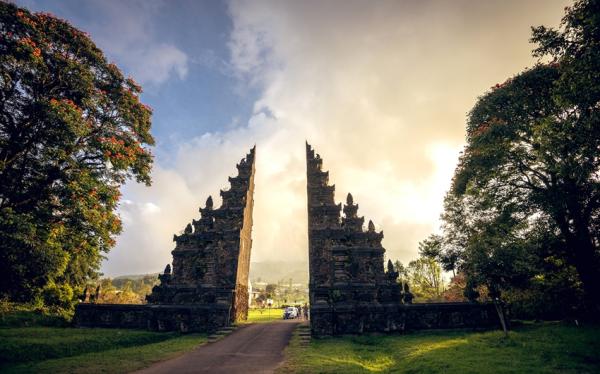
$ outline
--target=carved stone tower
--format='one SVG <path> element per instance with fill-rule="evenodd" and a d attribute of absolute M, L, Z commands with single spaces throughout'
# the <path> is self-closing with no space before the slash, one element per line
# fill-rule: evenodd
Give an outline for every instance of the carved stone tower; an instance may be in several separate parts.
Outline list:
<path fill-rule="evenodd" d="M 384 249 L 381 244 L 383 233 L 375 231 L 375 225 L 369 220 L 367 230 L 363 230 L 364 218 L 357 215 L 358 205 L 354 203 L 352 195 L 348 193 L 345 206 L 334 202 L 335 185 L 329 185 L 329 173 L 322 170 L 322 158 L 306 143 L 307 167 L 307 184 L 309 255 L 309 294 L 311 306 L 311 330 L 314 335 L 328 335 L 340 333 L 360 333 L 367 331 L 390 330 L 394 324 L 389 318 L 395 313 L 386 313 L 386 309 L 395 307 L 401 303 L 401 286 L 397 281 L 398 273 L 394 272 L 391 266 L 386 274 L 384 267 Z M 340 216 L 342 209 L 344 216 Z"/>
<path fill-rule="evenodd" d="M 173 236 L 177 247 L 172 251 L 173 259 L 173 270 L 168 264 L 163 275 L 159 276 L 161 282 L 147 298 L 149 304 L 162 305 L 192 305 L 216 311 L 205 323 L 220 325 L 247 318 L 248 308 L 248 277 L 252 242 L 251 238 L 255 166 L 255 146 L 246 157 L 237 165 L 238 175 L 229 179 L 231 188 L 220 192 L 222 199 L 221 207 L 214 209 L 212 197 L 208 197 L 204 208 L 200 208 L 201 217 L 186 226 L 182 234 Z"/>
<path fill-rule="evenodd" d="M 341 204 L 336 205 L 334 201 L 335 186 L 329 184 L 329 173 L 322 170 L 322 160 L 307 143 L 306 147 L 307 165 L 307 188 L 309 255 L 309 299 L 312 308 L 318 305 L 327 305 L 329 298 L 329 290 L 332 286 L 334 273 L 331 248 L 332 242 L 329 233 L 339 228 Z"/>

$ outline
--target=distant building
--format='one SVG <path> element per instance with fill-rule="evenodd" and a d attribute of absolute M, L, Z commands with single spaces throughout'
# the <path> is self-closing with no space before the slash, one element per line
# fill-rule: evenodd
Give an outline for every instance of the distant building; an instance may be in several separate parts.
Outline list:
<path fill-rule="evenodd" d="M 258 290 L 264 290 L 268 284 L 267 282 L 262 282 L 262 281 L 260 282 L 254 282 L 254 288 L 256 288 Z"/>
<path fill-rule="evenodd" d="M 252 305 L 253 297 L 253 292 L 252 283 L 249 279 L 248 281 L 248 306 L 250 306 Z"/>
<path fill-rule="evenodd" d="M 257 304 L 256 300 L 259 296 L 262 290 L 256 287 L 256 282 L 253 284 L 250 280 L 248 284 L 249 302 L 248 306 L 256 306 Z"/>

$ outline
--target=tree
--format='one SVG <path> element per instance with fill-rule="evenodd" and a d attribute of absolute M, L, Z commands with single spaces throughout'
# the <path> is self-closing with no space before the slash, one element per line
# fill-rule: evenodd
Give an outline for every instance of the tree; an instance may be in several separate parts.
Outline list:
<path fill-rule="evenodd" d="M 72 295 L 80 292 L 87 279 L 96 277 L 102 255 L 114 245 L 114 236 L 121 231 L 121 223 L 115 212 L 119 198 L 119 188 L 129 177 L 149 185 L 152 159 L 148 146 L 153 144 L 150 128 L 151 109 L 139 102 L 140 87 L 131 79 L 126 79 L 114 64 L 110 64 L 88 36 L 67 23 L 47 14 L 30 12 L 0 1 L 0 274 L 0 296 L 19 301 L 39 301 L 44 294 Z"/>
<path fill-rule="evenodd" d="M 277 285 L 275 284 L 267 284 L 265 289 L 266 295 L 266 297 L 271 299 L 274 298 L 277 289 Z"/>
<path fill-rule="evenodd" d="M 410 262 L 407 269 L 408 275 L 408 282 L 411 287 L 412 293 L 418 298 L 430 301 L 439 300 L 444 290 L 443 281 L 441 274 L 441 268 L 434 258 L 421 257 L 418 259 Z"/>
<path fill-rule="evenodd" d="M 403 282 L 407 280 L 408 276 L 408 269 L 403 265 L 401 261 L 397 260 L 393 263 L 394 270 L 396 273 L 397 271 L 399 275 L 398 280 L 399 282 Z"/>
<path fill-rule="evenodd" d="M 466 285 L 466 278 L 464 273 L 458 273 L 457 275 L 453 276 L 448 285 L 442 296 L 444 301 L 451 302 L 462 302 L 466 301 L 465 293 Z"/>
<path fill-rule="evenodd" d="M 455 235 L 455 239 L 473 242 L 473 234 L 489 232 L 485 237 L 492 241 L 481 241 L 477 250 L 471 245 L 473 255 L 480 253 L 482 259 L 497 248 L 503 248 L 520 258 L 526 238 L 542 232 L 562 245 L 555 245 L 553 256 L 576 269 L 583 286 L 588 307 L 600 311 L 600 264 L 599 260 L 600 226 L 600 104 L 600 0 L 580 0 L 567 10 L 560 30 L 548 29 L 542 26 L 533 29 L 532 41 L 538 44 L 534 56 L 551 58 L 550 63 L 537 65 L 496 86 L 480 98 L 468 116 L 467 131 L 467 144 L 454 176 L 450 201 L 454 212 L 448 216 L 455 225 L 464 229 L 462 235 Z M 460 209 L 468 209 L 474 216 L 465 217 L 463 224 L 455 220 Z M 490 225 L 502 224 L 502 228 L 496 231 L 484 226 L 485 221 Z M 465 261 L 468 267 L 474 263 L 471 259 Z"/>
<path fill-rule="evenodd" d="M 460 291 L 466 298 L 473 300 L 502 295 L 504 300 L 510 302 L 513 315 L 518 318 L 540 318 L 559 319 L 573 315 L 573 307 L 579 307 L 581 303 L 580 283 L 575 269 L 564 261 L 565 245 L 550 221 L 540 216 L 536 217 L 522 216 L 515 214 L 506 207 L 499 211 L 494 203 L 486 209 L 486 202 L 467 194 L 457 197 L 450 192 L 446 198 L 443 216 L 444 224 L 444 241 L 460 249 L 458 272 L 451 282 L 448 291 L 443 294 L 445 299 L 456 299 Z"/>
<path fill-rule="evenodd" d="M 431 234 L 428 238 L 420 242 L 418 246 L 419 254 L 423 257 L 434 259 L 440 263 L 444 271 L 452 271 L 454 277 L 456 275 L 455 270 L 459 261 L 460 252 L 456 247 L 444 240 L 443 235 Z"/>
<path fill-rule="evenodd" d="M 260 293 L 256 299 L 256 301 L 259 305 L 263 306 L 266 301 L 267 298 L 265 293 Z"/>
<path fill-rule="evenodd" d="M 143 303 L 145 299 L 145 295 L 140 295 L 133 290 L 133 280 L 128 279 L 123 282 L 121 287 L 117 287 L 114 281 L 109 278 L 101 279 L 99 284 L 101 289 L 100 296 L 95 302 L 99 303 L 120 304 L 139 304 Z"/>
<path fill-rule="evenodd" d="M 426 257 L 436 259 L 440 257 L 442 253 L 442 236 L 435 234 L 431 234 L 428 238 L 418 243 L 418 249 L 419 253 L 422 257 Z"/>

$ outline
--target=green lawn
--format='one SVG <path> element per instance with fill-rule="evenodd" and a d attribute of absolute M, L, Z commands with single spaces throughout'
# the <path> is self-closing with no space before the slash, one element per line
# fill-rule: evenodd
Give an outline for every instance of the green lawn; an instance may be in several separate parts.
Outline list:
<path fill-rule="evenodd" d="M 124 373 L 147 366 L 155 362 L 164 360 L 190 350 L 206 341 L 206 336 L 197 334 L 181 335 L 173 333 L 161 333 L 137 330 L 103 329 L 82 329 L 63 327 L 21 327 L 19 328 L 0 328 L 0 372 L 6 373 Z"/>
<path fill-rule="evenodd" d="M 507 339 L 498 331 L 476 333 L 464 331 L 446 331 L 413 333 L 404 335 L 347 337 L 319 339 L 313 339 L 308 347 L 302 347 L 296 336 L 286 351 L 288 360 L 277 372 L 284 373 L 369 373 L 373 372 L 414 373 L 594 373 L 600 373 L 600 327 L 580 328 L 554 323 L 524 325 L 511 331 Z"/>
<path fill-rule="evenodd" d="M 249 309 L 247 323 L 268 322 L 276 320 L 283 320 L 283 309 L 279 308 L 265 308 L 263 309 Z"/>

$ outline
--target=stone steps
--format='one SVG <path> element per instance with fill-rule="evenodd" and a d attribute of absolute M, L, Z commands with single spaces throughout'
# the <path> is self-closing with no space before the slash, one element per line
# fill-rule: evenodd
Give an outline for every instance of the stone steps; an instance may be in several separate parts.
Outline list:
<path fill-rule="evenodd" d="M 301 324 L 296 330 L 296 334 L 299 338 L 300 347 L 301 346 L 305 347 L 309 345 L 311 340 L 310 326 L 307 324 Z"/>
<path fill-rule="evenodd" d="M 209 335 L 207 339 L 208 343 L 212 343 L 217 341 L 233 332 L 239 326 L 235 325 L 230 325 L 232 326 L 226 326 L 221 328 L 215 332 L 213 334 Z"/>

